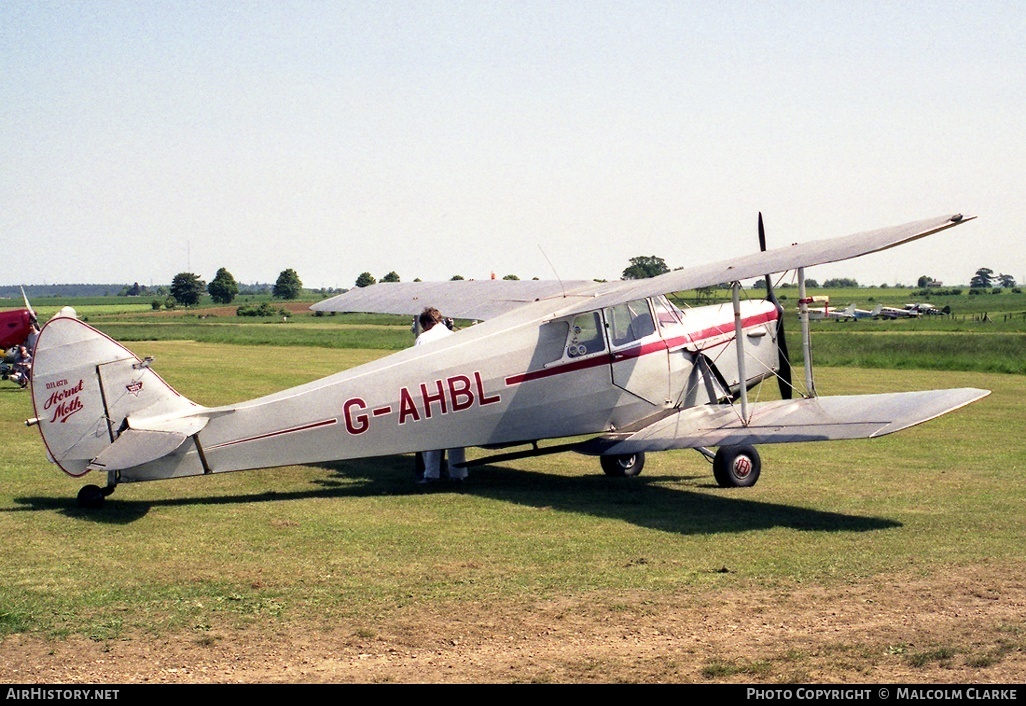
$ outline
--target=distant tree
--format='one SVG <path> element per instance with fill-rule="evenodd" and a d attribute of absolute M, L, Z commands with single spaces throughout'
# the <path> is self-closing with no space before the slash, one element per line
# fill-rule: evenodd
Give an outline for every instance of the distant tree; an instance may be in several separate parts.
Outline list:
<path fill-rule="evenodd" d="M 395 271 L 391 271 L 381 278 L 380 282 L 387 283 L 400 282 L 400 277 Z"/>
<path fill-rule="evenodd" d="M 175 301 L 185 307 L 196 306 L 205 291 L 205 282 L 193 273 L 182 272 L 174 276 L 171 285 L 170 292 Z"/>
<path fill-rule="evenodd" d="M 462 275 L 457 275 L 452 276 L 450 281 L 461 281 L 465 279 Z"/>
<path fill-rule="evenodd" d="M 520 278 L 517 275 L 513 274 L 508 274 L 503 277 L 503 280 L 519 281 Z"/>
<path fill-rule="evenodd" d="M 1016 287 L 1016 280 L 1010 275 L 1004 274 L 1000 274 L 997 276 L 997 280 L 1001 287 L 1006 288 L 1012 288 Z"/>
<path fill-rule="evenodd" d="M 858 282 L 852 278 L 834 278 L 826 280 L 823 284 L 823 288 L 858 288 L 859 286 Z"/>
<path fill-rule="evenodd" d="M 368 272 L 362 272 L 358 277 L 355 282 L 355 286 L 361 288 L 366 287 L 372 285 L 376 283 L 376 279 Z"/>
<path fill-rule="evenodd" d="M 806 288 L 819 288 L 820 286 L 817 280 L 809 278 L 810 279 L 806 279 Z"/>
<path fill-rule="evenodd" d="M 970 288 L 977 289 L 990 288 L 995 276 L 992 269 L 986 268 L 979 268 L 970 281 Z"/>
<path fill-rule="evenodd" d="M 630 259 L 630 264 L 622 273 L 621 279 L 632 280 L 651 278 L 670 271 L 664 260 L 656 256 L 638 256 Z"/>
<path fill-rule="evenodd" d="M 280 273 L 272 290 L 272 298 L 293 300 L 298 298 L 302 292 L 302 283 L 298 275 L 294 269 L 289 268 Z"/>
<path fill-rule="evenodd" d="M 230 304 L 238 294 L 239 288 L 234 276 L 222 266 L 217 272 L 214 279 L 207 285 L 207 290 L 214 302 L 222 304 Z"/>
<path fill-rule="evenodd" d="M 143 289 L 136 281 L 132 286 L 128 288 L 127 293 L 128 296 L 138 296 L 142 293 Z"/>

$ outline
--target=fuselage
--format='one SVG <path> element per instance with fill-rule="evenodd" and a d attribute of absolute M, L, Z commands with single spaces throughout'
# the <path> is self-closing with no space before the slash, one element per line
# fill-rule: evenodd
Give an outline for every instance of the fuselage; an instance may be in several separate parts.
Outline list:
<path fill-rule="evenodd" d="M 778 366 L 776 306 L 761 300 L 741 302 L 740 312 L 746 379 L 740 380 L 734 314 L 730 304 L 680 310 L 659 295 L 583 312 L 580 303 L 534 302 L 434 342 L 410 348 L 365 365 L 265 397 L 221 408 L 202 408 L 181 397 L 124 347 L 75 319 L 50 321 L 39 336 L 33 398 L 43 437 L 52 458 L 71 476 L 114 465 L 120 481 L 140 481 L 257 468 L 331 461 L 455 447 L 505 445 L 623 430 L 682 408 L 720 401 L 774 373 Z M 560 316 L 558 305 L 578 312 Z"/>
<path fill-rule="evenodd" d="M 540 302 L 458 332 L 435 343 L 419 346 L 306 385 L 224 409 L 207 410 L 210 420 L 192 443 L 165 458 L 122 472 L 120 480 L 126 481 L 386 455 L 442 448 L 512 444 L 622 429 L 677 408 L 717 401 L 740 387 L 731 305 L 707 306 L 681 311 L 659 296 L 566 317 L 544 315 L 548 303 Z M 748 364 L 745 386 L 771 375 L 778 365 L 776 341 L 778 309 L 762 300 L 743 302 L 741 310 Z"/>

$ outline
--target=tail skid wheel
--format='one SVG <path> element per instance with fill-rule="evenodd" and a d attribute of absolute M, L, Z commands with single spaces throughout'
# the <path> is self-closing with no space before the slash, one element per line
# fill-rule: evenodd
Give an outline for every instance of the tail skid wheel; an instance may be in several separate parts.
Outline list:
<path fill-rule="evenodd" d="M 715 479 L 720 487 L 752 487 L 757 481 L 761 471 L 761 459 L 755 447 L 746 445 L 723 446 L 718 449 L 713 460 L 713 468 Z"/>
<path fill-rule="evenodd" d="M 97 509 L 103 506 L 105 497 L 114 491 L 115 486 L 108 486 L 104 488 L 91 484 L 82 487 L 77 496 L 77 503 L 79 507 L 86 509 Z"/>
<path fill-rule="evenodd" d="M 645 458 L 644 453 L 638 453 L 634 454 L 614 455 L 600 456 L 600 462 L 602 469 L 606 475 L 613 477 L 632 477 L 640 474 L 644 466 Z"/>

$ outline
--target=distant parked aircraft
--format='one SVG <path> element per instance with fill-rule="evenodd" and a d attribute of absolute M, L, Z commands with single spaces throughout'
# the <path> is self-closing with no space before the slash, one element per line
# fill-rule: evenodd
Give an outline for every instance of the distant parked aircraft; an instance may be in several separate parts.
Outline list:
<path fill-rule="evenodd" d="M 920 315 L 918 311 L 907 307 L 903 308 L 890 307 L 884 306 L 879 313 L 879 317 L 888 319 L 911 318 L 915 318 Z"/>

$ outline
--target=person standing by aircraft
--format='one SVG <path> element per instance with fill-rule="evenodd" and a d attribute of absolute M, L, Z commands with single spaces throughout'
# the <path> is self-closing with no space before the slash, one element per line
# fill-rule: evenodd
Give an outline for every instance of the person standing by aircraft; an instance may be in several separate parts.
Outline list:
<path fill-rule="evenodd" d="M 31 329 L 25 341 L 25 346 L 31 354 L 34 350 L 36 341 L 40 332 L 40 329 L 36 320 L 32 318 Z"/>
<path fill-rule="evenodd" d="M 452 334 L 451 327 L 435 307 L 426 307 L 417 318 L 421 332 L 417 337 L 414 345 L 419 346 L 431 343 Z M 430 483 L 438 481 L 441 475 L 441 464 L 443 456 L 446 452 L 443 450 L 423 451 L 424 474 L 418 483 Z M 449 476 L 450 480 L 461 482 L 467 477 L 467 470 L 462 467 L 454 467 L 454 464 L 462 464 L 465 460 L 465 449 L 461 448 L 448 449 L 449 469 Z"/>

